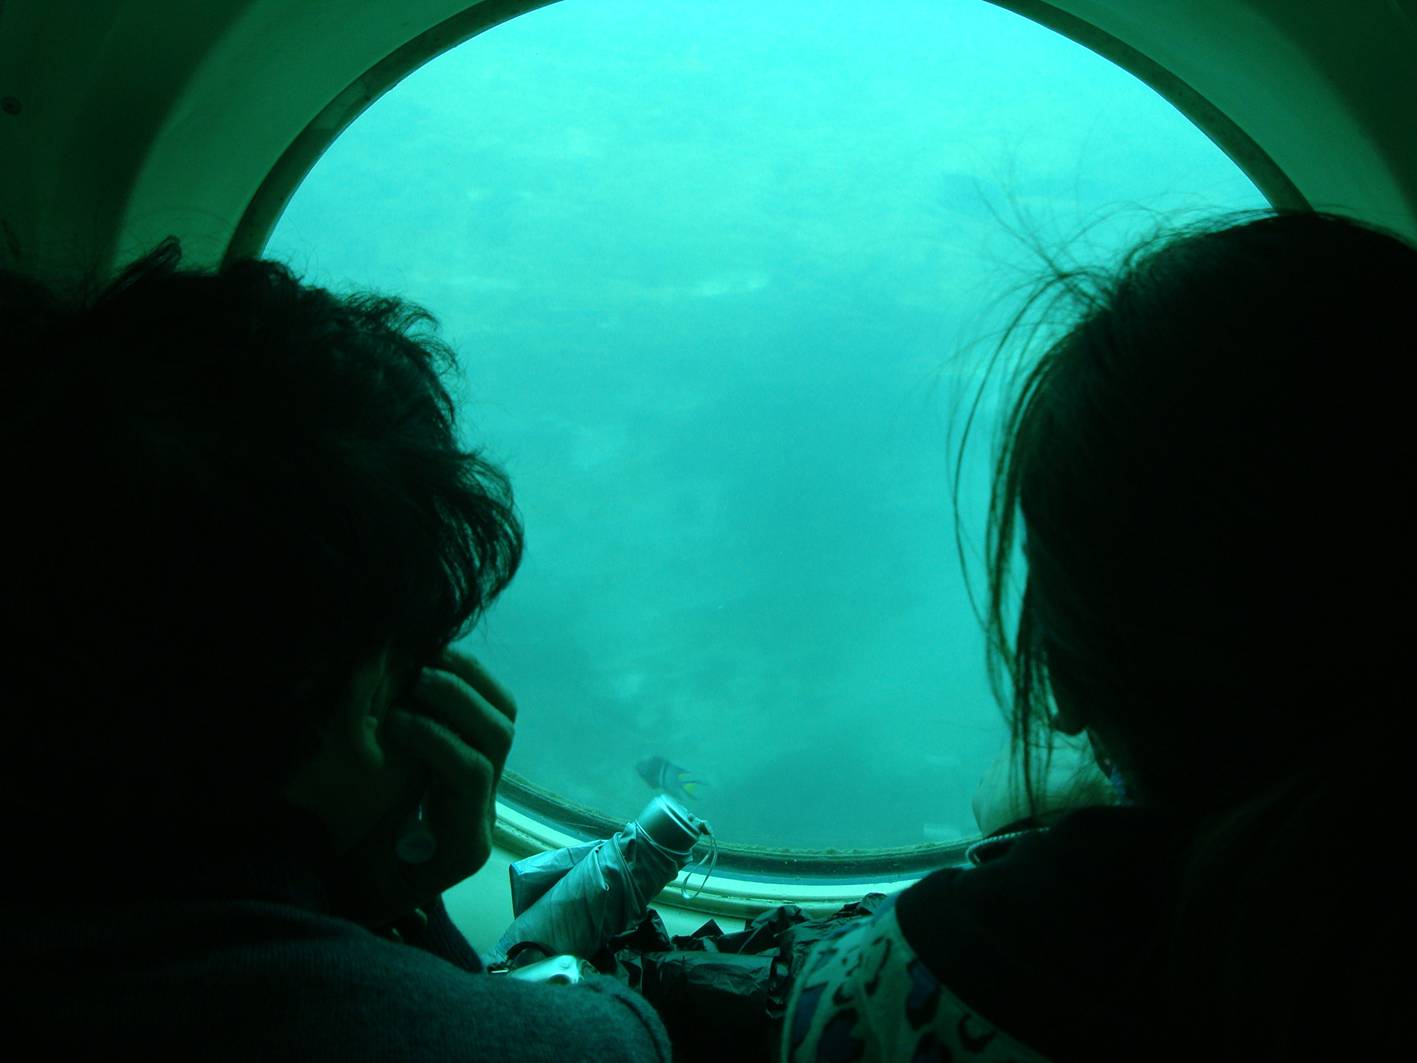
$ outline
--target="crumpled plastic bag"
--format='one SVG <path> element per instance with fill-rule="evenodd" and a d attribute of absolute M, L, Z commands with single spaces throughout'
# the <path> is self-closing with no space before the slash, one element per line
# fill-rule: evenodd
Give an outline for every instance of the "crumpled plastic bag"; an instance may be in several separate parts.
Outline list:
<path fill-rule="evenodd" d="M 641 993 L 657 1009 L 669 1034 L 676 1062 L 776 1059 L 787 997 L 811 947 L 847 922 L 873 914 L 887 897 L 873 892 L 823 918 L 809 919 L 796 904 L 788 904 L 760 913 L 743 930 L 726 934 L 712 918 L 689 935 L 669 936 L 658 913 L 651 909 L 634 928 L 614 938 L 591 960 L 595 967 Z"/>

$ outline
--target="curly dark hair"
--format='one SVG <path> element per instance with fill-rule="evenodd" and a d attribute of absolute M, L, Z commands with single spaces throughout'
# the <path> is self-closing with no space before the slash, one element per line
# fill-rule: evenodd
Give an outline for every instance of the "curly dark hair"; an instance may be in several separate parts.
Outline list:
<path fill-rule="evenodd" d="M 8 663 L 4 681 L 21 723 L 9 784 L 16 801 L 51 816 L 57 794 L 71 798 L 82 817 L 131 816 L 155 806 L 215 813 L 274 790 L 319 749 L 317 727 L 332 716 L 359 665 L 386 648 L 409 678 L 470 627 L 515 575 L 524 540 L 508 479 L 479 454 L 459 447 L 453 403 L 440 376 L 456 366 L 455 354 L 433 334 L 438 322 L 421 306 L 368 292 L 340 298 L 269 260 L 236 260 L 213 272 L 181 267 L 180 243 L 171 237 L 107 284 L 91 282 L 64 296 L 13 273 L 0 275 L 9 380 L 4 427 L 8 524 L 4 608 Z"/>
<path fill-rule="evenodd" d="M 1049 308 L 1023 343 L 999 437 L 987 539 L 989 667 L 1033 804 L 1037 748 L 1051 755 L 1055 704 L 1076 713 L 1102 744 L 1135 800 L 1177 818 L 1190 842 L 1176 869 L 1177 897 L 1168 953 L 1177 1023 L 1211 1038 L 1208 1058 L 1298 1058 L 1328 1016 L 1377 1015 L 1395 1000 L 1366 954 L 1372 930 L 1347 902 L 1382 905 L 1393 891 L 1362 866 L 1314 856 L 1321 838 L 1376 839 L 1390 808 L 1404 807 L 1407 747 L 1396 730 L 1407 709 L 1409 623 L 1391 608 L 1412 598 L 1413 446 L 1410 373 L 1417 353 L 1417 249 L 1392 232 L 1333 213 L 1267 209 L 1234 213 L 1187 226 L 1163 226 L 1110 269 L 1065 266 L 1033 239 L 1046 273 L 998 344 L 969 420 L 981 408 L 993 373 L 1037 306 Z M 1021 534 L 1027 572 L 1012 633 L 1012 557 Z M 1060 305 L 1066 325 L 1039 354 L 1028 350 Z"/>

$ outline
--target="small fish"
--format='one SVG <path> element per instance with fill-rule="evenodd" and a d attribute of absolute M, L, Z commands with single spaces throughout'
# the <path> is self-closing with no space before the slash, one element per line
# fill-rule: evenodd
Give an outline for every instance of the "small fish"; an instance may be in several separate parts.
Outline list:
<path fill-rule="evenodd" d="M 679 767 L 661 756 L 655 756 L 638 761 L 636 770 L 640 777 L 651 787 L 659 790 L 671 797 L 681 801 L 687 801 L 698 797 L 702 788 L 708 785 L 705 781 L 696 777 L 690 772 Z"/>

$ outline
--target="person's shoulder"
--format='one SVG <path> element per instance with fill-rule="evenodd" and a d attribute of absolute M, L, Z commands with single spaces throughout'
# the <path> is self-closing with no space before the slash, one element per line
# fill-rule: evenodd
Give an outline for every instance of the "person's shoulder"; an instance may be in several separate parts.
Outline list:
<path fill-rule="evenodd" d="M 1024 880 L 1052 868 L 1092 863 L 1104 864 L 1121 852 L 1131 852 L 1134 856 L 1171 851 L 1177 845 L 1181 828 L 1177 819 L 1163 812 L 1133 805 L 1083 807 L 1046 822 L 1031 818 L 1019 821 L 994 832 L 970 846 L 960 864 L 937 869 L 907 888 L 901 895 L 902 920 L 909 923 L 911 914 L 923 905 L 933 907 L 949 895 L 960 891 L 995 890 L 1005 878 Z"/>
<path fill-rule="evenodd" d="M 337 1013 L 379 1008 L 395 1028 L 417 1028 L 434 1042 L 482 1045 L 481 1059 L 597 1060 L 611 1058 L 640 1063 L 668 1063 L 672 1055 L 667 1033 L 657 1013 L 642 996 L 612 977 L 594 974 L 573 985 L 526 981 L 506 975 L 466 970 L 443 956 L 408 945 L 389 942 L 354 928 L 354 933 L 333 947 L 348 959 L 326 986 Z"/>
<path fill-rule="evenodd" d="M 480 1058 L 580 1060 L 595 1061 L 612 1058 L 637 1063 L 669 1063 L 673 1052 L 663 1022 L 648 1002 L 639 994 L 610 976 L 592 975 L 573 985 L 526 982 L 506 975 L 463 974 L 464 987 L 448 1001 L 449 1009 L 477 1027 L 479 1040 L 464 1043 L 489 1044 L 489 1034 L 502 1046 L 506 1053 L 485 1052 Z"/>
<path fill-rule="evenodd" d="M 6 960 L 12 972 L 52 969 L 61 961 L 88 974 L 67 983 L 61 1000 L 44 979 L 30 978 L 11 1000 L 38 1026 L 80 1055 L 95 1045 L 147 1040 L 159 1029 L 172 1054 L 217 1060 L 260 1058 L 273 1036 L 286 1046 L 345 1059 L 454 1058 L 468 1045 L 478 1045 L 478 1058 L 516 1060 L 628 1060 L 634 1063 L 667 1063 L 672 1054 L 662 1022 L 642 997 L 612 978 L 596 975 L 575 986 L 536 983 L 465 969 L 434 952 L 387 940 L 353 923 L 282 902 L 241 900 L 129 911 L 118 921 L 108 911 L 55 913 L 47 928 L 38 923 Z M 81 1021 L 61 1030 L 55 1009 Z"/>

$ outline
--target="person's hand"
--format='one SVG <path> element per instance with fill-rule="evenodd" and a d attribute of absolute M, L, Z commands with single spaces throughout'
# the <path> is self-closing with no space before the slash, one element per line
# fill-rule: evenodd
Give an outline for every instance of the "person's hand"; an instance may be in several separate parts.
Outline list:
<path fill-rule="evenodd" d="M 495 794 L 514 735 L 515 700 L 468 654 L 448 649 L 437 667 L 425 668 L 410 701 L 395 706 L 380 734 L 389 758 L 408 758 L 412 783 L 406 796 L 342 860 L 332 899 L 338 914 L 375 928 L 407 919 L 447 890 L 479 870 L 490 857 L 495 816 Z M 397 831 L 422 798 L 425 824 L 436 839 L 436 853 L 426 864 L 408 864 L 396 858 Z"/>

